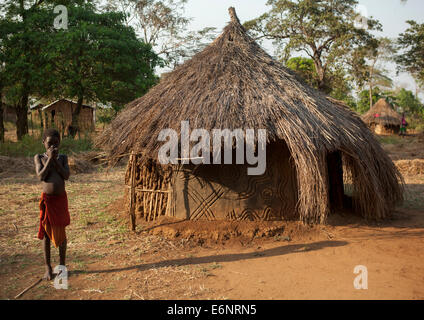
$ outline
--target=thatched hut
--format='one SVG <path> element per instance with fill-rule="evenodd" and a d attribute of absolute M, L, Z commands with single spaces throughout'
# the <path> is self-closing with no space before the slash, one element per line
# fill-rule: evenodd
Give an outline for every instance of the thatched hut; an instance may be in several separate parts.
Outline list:
<path fill-rule="evenodd" d="M 43 128 L 55 127 L 63 135 L 69 135 L 69 127 L 72 122 L 72 114 L 75 110 L 77 106 L 77 103 L 71 100 L 65 99 L 60 99 L 44 106 L 40 101 L 29 108 L 35 121 L 41 121 Z M 87 104 L 83 104 L 80 113 L 78 120 L 80 130 L 85 131 L 93 130 L 95 126 L 95 108 Z"/>
<path fill-rule="evenodd" d="M 387 217 L 397 201 L 402 199 L 401 175 L 368 128 L 355 113 L 304 83 L 292 72 L 273 59 L 248 35 L 236 16 L 234 9 L 230 8 L 231 21 L 217 39 L 202 51 L 167 75 L 145 95 L 128 104 L 97 139 L 96 145 L 104 148 L 113 162 L 125 155 L 131 154 L 126 177 L 128 206 L 134 223 L 136 214 L 147 220 L 153 220 L 162 215 L 186 219 L 209 220 L 269 220 L 298 219 L 307 223 L 323 223 L 331 211 L 346 205 L 345 187 L 352 190 L 350 202 L 355 210 L 367 218 L 380 219 Z M 163 144 L 158 139 L 159 132 L 167 127 L 179 132 L 181 121 L 189 121 L 190 128 L 242 130 L 250 128 L 267 130 L 267 163 L 265 175 L 248 177 L 244 165 L 195 165 L 179 164 L 164 166 L 158 164 L 158 151 Z"/>
<path fill-rule="evenodd" d="M 362 120 L 367 124 L 372 131 L 379 135 L 383 135 L 398 134 L 400 129 L 401 121 L 402 118 L 384 98 L 380 98 L 377 102 L 369 111 L 362 116 Z"/>

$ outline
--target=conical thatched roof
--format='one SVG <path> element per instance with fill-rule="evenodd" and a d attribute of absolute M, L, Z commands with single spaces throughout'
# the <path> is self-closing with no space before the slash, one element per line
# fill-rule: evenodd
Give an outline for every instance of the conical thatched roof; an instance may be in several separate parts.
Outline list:
<path fill-rule="evenodd" d="M 368 125 L 375 124 L 379 124 L 385 126 L 400 126 L 401 122 L 401 117 L 385 99 L 381 97 L 377 102 L 370 110 L 361 117 L 364 122 Z"/>
<path fill-rule="evenodd" d="M 296 165 L 299 191 L 299 212 L 304 221 L 322 221 L 329 212 L 327 167 L 326 156 L 329 151 L 342 150 L 345 163 L 349 168 L 355 188 L 356 206 L 366 217 L 385 218 L 396 201 L 402 198 L 402 188 L 399 184 L 400 174 L 372 134 L 357 115 L 301 81 L 293 73 L 269 56 L 247 33 L 235 15 L 234 9 L 230 8 L 231 21 L 217 39 L 202 51 L 170 73 L 144 96 L 128 104 L 99 138 L 96 144 L 106 149 L 112 159 L 133 151 L 156 158 L 162 143 L 156 140 L 161 129 L 170 128 L 180 132 L 181 121 L 189 119 L 191 128 L 216 129 L 267 129 L 267 136 L 270 141 L 281 139 L 286 142 Z"/>

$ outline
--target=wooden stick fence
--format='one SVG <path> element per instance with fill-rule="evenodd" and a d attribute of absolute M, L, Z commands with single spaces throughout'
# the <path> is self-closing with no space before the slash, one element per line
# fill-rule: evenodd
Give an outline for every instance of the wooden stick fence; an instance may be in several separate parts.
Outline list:
<path fill-rule="evenodd" d="M 162 215 L 169 215 L 170 211 L 171 198 L 172 192 L 169 187 L 169 179 L 163 179 L 157 176 L 152 166 L 149 170 L 145 167 L 137 168 L 137 154 L 135 152 L 131 152 L 129 162 L 128 172 L 129 170 L 129 178 L 127 181 L 131 184 L 126 186 L 129 190 L 129 215 L 131 228 L 134 232 L 136 228 L 136 211 L 137 203 L 142 209 L 142 213 L 139 214 L 147 221 L 153 221 Z M 137 180 L 137 170 L 138 169 L 140 174 Z M 166 188 L 169 190 L 162 190 Z"/>

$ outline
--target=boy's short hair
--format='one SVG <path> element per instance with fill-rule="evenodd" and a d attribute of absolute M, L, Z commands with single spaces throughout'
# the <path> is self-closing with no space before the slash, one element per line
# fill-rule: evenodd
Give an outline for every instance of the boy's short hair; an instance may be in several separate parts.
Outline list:
<path fill-rule="evenodd" d="M 45 141 L 47 137 L 57 137 L 59 140 L 60 142 L 60 136 L 59 132 L 55 129 L 51 128 L 47 129 L 43 132 L 43 138 L 42 136 L 43 141 Z"/>

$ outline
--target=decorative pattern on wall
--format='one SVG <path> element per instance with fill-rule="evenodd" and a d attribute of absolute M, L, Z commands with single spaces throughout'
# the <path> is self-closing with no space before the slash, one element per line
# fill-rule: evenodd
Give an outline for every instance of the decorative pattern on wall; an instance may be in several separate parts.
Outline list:
<path fill-rule="evenodd" d="M 295 219 L 297 215 L 296 211 L 297 199 L 297 190 L 296 173 L 287 148 L 284 143 L 274 143 L 269 147 L 267 157 L 267 170 L 263 176 L 247 176 L 247 165 L 186 165 L 179 171 L 174 173 L 175 182 L 173 190 L 174 194 L 175 216 L 178 218 L 196 220 L 230 220 L 243 221 Z"/>

